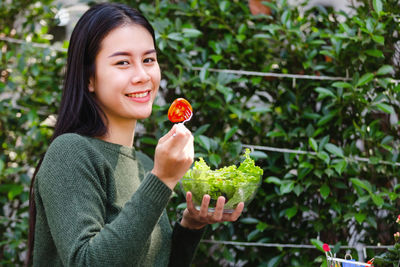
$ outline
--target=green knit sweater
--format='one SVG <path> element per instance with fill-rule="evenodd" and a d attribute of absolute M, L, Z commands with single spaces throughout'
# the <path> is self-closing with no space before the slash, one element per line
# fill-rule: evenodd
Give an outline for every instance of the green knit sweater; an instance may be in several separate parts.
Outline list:
<path fill-rule="evenodd" d="M 36 177 L 34 188 L 37 214 L 36 219 L 33 261 L 34 266 L 166 266 L 189 266 L 192 258 L 203 231 L 195 231 L 183 228 L 177 223 L 172 231 L 165 209 L 172 192 L 163 182 L 149 172 L 153 164 L 151 159 L 131 148 L 76 134 L 64 134 L 54 140 L 47 151 Z"/>

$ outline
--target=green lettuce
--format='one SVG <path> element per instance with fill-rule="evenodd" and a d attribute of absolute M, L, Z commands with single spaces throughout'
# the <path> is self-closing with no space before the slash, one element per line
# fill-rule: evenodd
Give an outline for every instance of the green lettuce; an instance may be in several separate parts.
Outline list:
<path fill-rule="evenodd" d="M 203 197 L 206 194 L 210 195 L 211 199 L 210 206 L 213 206 L 219 196 L 224 196 L 226 200 L 225 209 L 229 210 L 233 209 L 241 202 L 248 203 L 258 188 L 263 174 L 263 170 L 260 167 L 256 166 L 254 161 L 250 156 L 250 150 L 246 148 L 244 155 L 243 154 L 244 159 L 239 166 L 233 165 L 220 168 L 221 169 L 212 170 L 202 158 L 195 162 L 193 168 L 188 171 L 184 176 L 182 180 L 182 186 L 184 190 L 192 192 L 193 200 L 196 205 L 200 205 Z"/>

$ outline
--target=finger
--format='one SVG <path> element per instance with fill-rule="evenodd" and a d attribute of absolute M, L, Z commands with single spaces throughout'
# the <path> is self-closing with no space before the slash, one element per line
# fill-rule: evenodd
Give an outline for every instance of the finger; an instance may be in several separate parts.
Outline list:
<path fill-rule="evenodd" d="M 208 209 L 210 200 L 210 196 L 206 194 L 205 196 L 204 194 L 202 201 L 200 209 L 200 213 L 199 214 L 201 218 L 206 219 L 208 214 Z"/>
<path fill-rule="evenodd" d="M 235 210 L 234 210 L 232 214 L 231 213 L 228 220 L 231 221 L 236 221 L 238 219 L 242 212 L 244 208 L 244 202 L 240 202 L 237 206 Z"/>
<path fill-rule="evenodd" d="M 175 134 L 177 125 L 175 124 L 170 130 L 169 132 L 160 138 L 158 142 L 161 143 L 162 143 L 171 138 Z"/>
<path fill-rule="evenodd" d="M 194 213 L 196 213 L 196 207 L 195 209 L 194 204 L 192 200 L 192 194 L 189 190 L 186 194 L 186 198 L 187 206 L 188 211 L 193 214 Z"/>
<path fill-rule="evenodd" d="M 190 137 L 185 144 L 185 147 L 183 148 L 183 152 L 188 158 L 192 159 L 193 162 L 194 156 L 194 141 L 193 137 Z"/>
<path fill-rule="evenodd" d="M 223 213 L 225 201 L 225 198 L 223 196 L 219 196 L 221 197 L 218 197 L 216 207 L 213 216 L 216 221 L 221 221 L 222 217 L 223 217 Z"/>
<path fill-rule="evenodd" d="M 192 135 L 189 129 L 188 129 L 181 123 L 175 125 L 175 132 L 173 136 L 176 137 L 184 138 L 186 139 L 192 137 Z"/>

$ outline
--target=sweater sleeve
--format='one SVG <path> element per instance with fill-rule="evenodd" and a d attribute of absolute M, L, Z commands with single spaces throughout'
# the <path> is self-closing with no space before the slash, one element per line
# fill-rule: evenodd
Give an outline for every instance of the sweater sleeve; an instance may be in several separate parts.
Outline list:
<path fill-rule="evenodd" d="M 196 251 L 198 245 L 204 233 L 205 227 L 199 230 L 194 230 L 183 227 L 180 223 L 176 222 L 173 231 L 172 236 L 171 253 L 169 263 L 169 267 L 186 267 L 190 266 Z"/>
<path fill-rule="evenodd" d="M 106 164 L 100 161 L 100 157 L 82 141 L 70 140 L 68 145 L 56 140 L 52 144 L 47 152 L 37 177 L 38 189 L 46 214 L 50 231 L 64 266 L 136 266 L 142 255 L 144 247 L 167 204 L 172 191 L 154 175 L 148 173 L 139 187 L 122 209 L 116 218 L 110 223 L 105 223 L 108 202 L 105 193 L 107 169 L 98 164 Z"/>
<path fill-rule="evenodd" d="M 169 262 L 169 267 L 185 267 L 190 266 L 196 251 L 198 245 L 204 233 L 205 227 L 199 230 L 192 230 L 184 227 L 177 221 L 174 226 L 172 235 L 171 252 Z M 150 171 L 153 167 L 153 161 L 146 155 L 140 152 L 137 154 L 141 161 L 146 171 Z"/>

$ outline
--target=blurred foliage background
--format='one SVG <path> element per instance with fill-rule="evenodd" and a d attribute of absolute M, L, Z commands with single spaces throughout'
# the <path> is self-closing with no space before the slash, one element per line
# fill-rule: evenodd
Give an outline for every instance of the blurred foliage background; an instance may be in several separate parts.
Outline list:
<path fill-rule="evenodd" d="M 193 266 L 325 266 L 325 255 L 319 250 L 323 242 L 335 245 L 333 251 L 344 255 L 343 245 L 391 245 L 400 203 L 399 169 L 399 77 L 400 7 L 397 0 L 361 0 L 351 15 L 322 7 L 304 9 L 305 4 L 292 6 L 283 0 L 260 2 L 262 13 L 252 14 L 247 1 L 190 0 L 186 1 L 121 1 L 142 11 L 152 23 L 157 33 L 158 55 L 163 77 L 159 96 L 150 119 L 141 122 L 134 144 L 151 157 L 158 139 L 172 126 L 166 115 L 170 103 L 177 97 L 185 97 L 193 104 L 194 116 L 187 126 L 194 133 L 196 157 L 202 156 L 214 168 L 237 163 L 245 145 L 292 149 L 311 152 L 306 154 L 277 152 L 255 149 L 252 154 L 264 171 L 263 183 L 255 198 L 237 222 L 211 225 L 203 239 L 265 243 L 313 244 L 315 249 L 223 245 L 201 242 Z M 23 44 L 0 40 L 0 233 L 0 266 L 20 266 L 25 256 L 28 220 L 27 210 L 30 179 L 40 156 L 45 152 L 53 130 L 52 126 L 60 98 L 68 42 L 53 50 L 52 31 L 58 22 L 54 17 L 60 8 L 50 0 L 44 1 L 0 1 L 0 36 L 26 40 Z M 305 75 L 313 75 L 313 79 L 299 79 L 231 74 L 211 71 L 212 68 Z M 168 209 L 172 222 L 178 217 L 184 207 L 184 199 L 178 187 Z M 321 80 L 322 76 L 345 77 L 341 80 Z M 367 259 L 383 251 L 368 249 Z M 31 42 L 43 45 L 47 47 L 32 46 Z M 353 249 L 353 259 L 359 255 Z"/>

